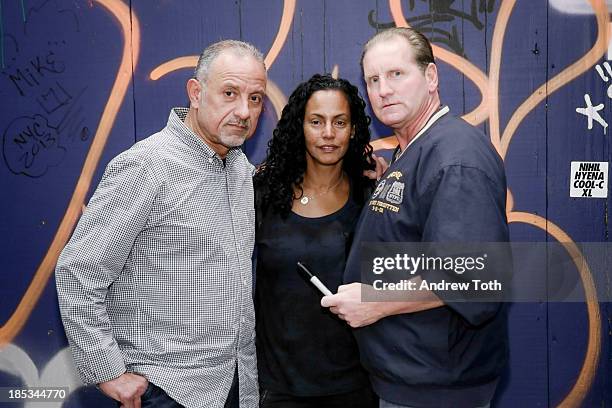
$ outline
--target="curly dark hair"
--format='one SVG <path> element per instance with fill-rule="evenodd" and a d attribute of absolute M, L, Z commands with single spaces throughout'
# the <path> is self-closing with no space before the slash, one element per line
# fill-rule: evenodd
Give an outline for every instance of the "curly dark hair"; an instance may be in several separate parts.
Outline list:
<path fill-rule="evenodd" d="M 301 188 L 306 168 L 306 148 L 303 127 L 306 105 L 313 93 L 322 90 L 338 90 L 344 93 L 350 106 L 351 124 L 355 127 L 354 138 L 350 139 L 348 150 L 343 159 L 343 169 L 349 178 L 353 191 L 353 195 L 361 205 L 373 182 L 362 175 L 365 169 L 374 169 L 369 127 L 370 119 L 365 112 L 365 103 L 359 94 L 358 88 L 345 79 L 336 79 L 329 75 L 314 74 L 309 80 L 298 85 L 291 95 L 273 132 L 273 137 L 268 143 L 267 156 L 254 177 L 254 184 L 257 194 L 257 206 L 264 212 L 269 208 L 284 218 L 291 212 L 294 196 L 294 187 Z"/>

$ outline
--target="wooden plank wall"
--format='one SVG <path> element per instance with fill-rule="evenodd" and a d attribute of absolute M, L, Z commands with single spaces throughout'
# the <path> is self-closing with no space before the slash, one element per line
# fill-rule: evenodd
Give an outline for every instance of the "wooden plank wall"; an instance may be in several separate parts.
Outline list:
<path fill-rule="evenodd" d="M 612 104 L 607 91 L 612 79 L 598 74 L 595 67 L 607 61 L 609 16 L 605 0 L 455 0 L 237 0 L 233 1 L 191 0 L 0 0 L 0 125 L 3 139 L 0 175 L 0 386 L 15 386 L 38 381 L 55 381 L 75 388 L 66 406 L 114 406 L 92 389 L 80 387 L 72 369 L 58 312 L 52 273 L 55 260 L 109 159 L 164 126 L 170 107 L 187 105 L 185 83 L 192 73 L 193 60 L 208 43 L 228 37 L 252 41 L 269 59 L 270 94 L 257 132 L 244 146 L 252 162 L 260 163 L 283 103 L 298 83 L 319 72 L 335 72 L 355 83 L 366 97 L 358 63 L 363 43 L 379 29 L 407 23 L 424 30 L 437 48 L 442 97 L 454 113 L 482 128 L 493 140 L 505 161 L 512 200 L 508 208 L 513 240 L 527 242 L 608 242 L 608 199 L 569 198 L 570 161 L 610 161 L 610 137 L 598 121 L 588 130 L 589 118 L 575 109 L 587 107 L 586 94 L 594 106 L 605 105 L 597 114 L 610 123 Z M 493 406 L 503 407 L 604 406 L 612 405 L 609 286 L 598 304 L 589 309 L 584 303 L 538 302 L 510 305 L 511 361 Z M 392 133 L 374 119 L 372 127 L 375 145 Z M 590 271 L 609 283 L 610 275 L 605 265 Z M 45 135 L 31 134 L 35 124 Z"/>

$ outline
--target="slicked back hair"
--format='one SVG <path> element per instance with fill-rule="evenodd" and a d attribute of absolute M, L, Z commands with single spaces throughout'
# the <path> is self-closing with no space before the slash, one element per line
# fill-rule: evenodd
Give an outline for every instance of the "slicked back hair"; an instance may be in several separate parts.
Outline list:
<path fill-rule="evenodd" d="M 374 45 L 398 38 L 406 40 L 410 46 L 414 54 L 415 60 L 417 64 L 423 73 L 429 64 L 435 62 L 431 45 L 428 39 L 420 32 L 414 28 L 400 27 L 395 27 L 379 32 L 367 41 L 363 48 L 360 61 L 361 68 L 363 73 L 363 61 L 366 54 Z"/>

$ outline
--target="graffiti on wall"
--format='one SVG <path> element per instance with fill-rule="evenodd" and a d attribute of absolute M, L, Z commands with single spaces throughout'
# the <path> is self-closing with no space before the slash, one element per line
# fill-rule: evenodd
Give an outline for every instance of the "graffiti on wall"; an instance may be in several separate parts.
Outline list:
<path fill-rule="evenodd" d="M 66 211 L 51 243 L 18 305 L 0 329 L 0 370 L 21 377 L 25 384 L 65 385 L 74 390 L 79 386 L 66 349 L 61 350 L 39 373 L 26 351 L 11 343 L 27 322 L 51 276 L 57 259 L 79 217 L 106 145 L 133 77 L 133 68 L 138 64 L 141 44 L 141 30 L 138 15 L 122 0 L 92 0 L 86 5 L 104 12 L 117 23 L 123 39 L 122 56 L 98 124 L 88 122 L 83 113 L 84 96 L 90 91 L 89 86 L 75 86 L 68 81 L 73 67 L 63 51 L 71 45 L 71 37 L 78 34 L 83 23 L 76 15 L 49 0 L 36 7 L 27 8 L 22 0 L 24 33 L 18 35 L 2 32 L 2 79 L 11 91 L 11 98 L 28 100 L 35 110 L 19 114 L 2 125 L 2 150 L 4 164 L 15 177 L 41 178 L 53 167 L 61 165 L 68 150 L 76 144 L 87 143 L 89 149 Z M 576 10 L 595 14 L 597 23 L 597 37 L 590 50 L 527 96 L 512 113 L 502 129 L 500 117 L 500 79 L 503 59 L 504 39 L 516 1 L 473 0 L 465 2 L 463 10 L 454 1 L 416 0 L 389 0 L 388 7 L 393 21 L 379 22 L 373 10 L 366 15 L 370 26 L 378 29 L 393 26 L 412 26 L 423 30 L 433 42 L 435 57 L 469 79 L 480 93 L 480 100 L 475 108 L 464 115 L 464 119 L 475 125 L 488 123 L 492 142 L 502 157 L 506 158 L 513 138 L 522 122 L 549 96 L 592 68 L 605 84 L 612 80 L 609 62 L 598 63 L 608 50 L 610 21 L 606 1 L 592 0 Z M 570 236 L 554 222 L 536 214 L 516 210 L 512 190 L 508 190 L 508 218 L 510 222 L 527 224 L 543 230 L 563 244 L 573 259 L 587 296 L 588 343 L 581 369 L 560 405 L 579 406 L 590 389 L 600 357 L 601 318 L 589 268 Z M 495 14 L 488 71 L 481 69 L 472 61 L 459 34 L 459 26 L 466 23 L 481 32 L 491 14 Z M 265 57 L 266 66 L 270 69 L 285 46 L 296 13 L 296 0 L 284 0 L 282 14 L 275 37 Z M 194 68 L 197 55 L 180 55 L 151 68 L 149 78 L 155 82 L 174 71 Z M 588 130 L 598 123 L 606 131 L 608 124 L 600 114 L 605 105 L 584 94 L 584 105 L 575 108 L 576 114 L 586 117 Z M 271 78 L 268 85 L 268 97 L 278 118 L 286 100 L 285 94 Z M 383 137 L 373 142 L 376 151 L 396 146 L 395 137 Z M 40 52 L 40 39 L 45 41 L 45 52 Z M 64 27 L 60 37 L 54 28 L 58 26 Z M 564 2 L 551 0 L 552 8 Z M 333 75 L 339 75 L 337 65 Z"/>
<path fill-rule="evenodd" d="M 496 0 L 471 0 L 468 4 L 469 12 L 453 7 L 453 1 L 439 0 L 418 0 L 427 5 L 427 10 L 419 14 L 415 14 L 416 5 L 414 0 L 410 0 L 407 7 L 410 17 L 405 19 L 409 25 L 427 34 L 429 39 L 433 44 L 444 45 L 457 54 L 467 58 L 462 38 L 459 33 L 461 25 L 466 22 L 481 32 L 485 26 L 485 15 L 495 12 Z M 372 9 L 368 16 L 369 25 L 378 30 L 397 26 L 395 22 L 377 22 L 375 16 L 376 12 Z M 447 28 L 439 23 L 448 24 Z"/>
<path fill-rule="evenodd" d="M 587 129 L 592 131 L 594 122 L 598 123 L 603 129 L 603 133 L 606 134 L 608 124 L 599 112 L 605 109 L 605 103 L 600 103 L 594 106 L 590 94 L 586 93 L 584 96 L 585 107 L 576 107 L 576 112 L 586 117 L 587 121 Z M 595 67 L 598 75 L 604 83 L 609 82 L 612 77 L 612 70 L 610 65 L 607 61 L 602 64 L 597 64 Z M 609 99 L 612 99 L 612 84 L 607 89 L 606 93 Z"/>
<path fill-rule="evenodd" d="M 83 97 L 87 89 L 86 86 L 75 88 L 70 82 L 75 61 L 71 61 L 73 68 L 67 65 L 66 50 L 71 48 L 71 37 L 77 36 L 80 30 L 78 17 L 72 10 L 51 8 L 49 2 L 45 2 L 39 7 L 30 8 L 26 14 L 24 5 L 23 35 L 5 35 L 7 47 L 3 49 L 2 73 L 9 85 L 9 97 L 18 104 L 22 98 L 31 102 L 30 106 L 36 106 L 36 110 L 27 112 L 10 120 L 2 132 L 2 151 L 4 162 L 12 173 L 33 177 L 42 177 L 50 167 L 59 165 L 63 160 L 66 150 L 74 143 L 87 142 L 91 134 L 82 114 Z M 46 43 L 41 51 L 40 39 L 46 39 Z M 57 27 L 64 27 L 59 34 Z"/>

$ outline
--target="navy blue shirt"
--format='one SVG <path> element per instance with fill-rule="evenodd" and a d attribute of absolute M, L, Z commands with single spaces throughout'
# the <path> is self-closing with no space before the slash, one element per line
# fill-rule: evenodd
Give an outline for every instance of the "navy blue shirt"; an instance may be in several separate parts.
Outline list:
<path fill-rule="evenodd" d="M 502 160 L 484 134 L 462 120 L 446 113 L 406 149 L 404 153 L 390 166 L 361 214 L 344 276 L 345 283 L 362 281 L 360 271 L 360 244 L 373 242 L 508 242 L 508 229 L 505 209 L 506 183 Z M 397 404 L 422 407 L 461 406 L 472 407 L 486 405 L 492 398 L 500 372 L 506 364 L 508 351 L 506 308 L 501 303 L 449 302 L 445 306 L 420 312 L 391 316 L 355 331 L 363 365 L 369 371 L 374 389 L 381 398 Z M 428 280 L 441 278 L 431 275 Z"/>

